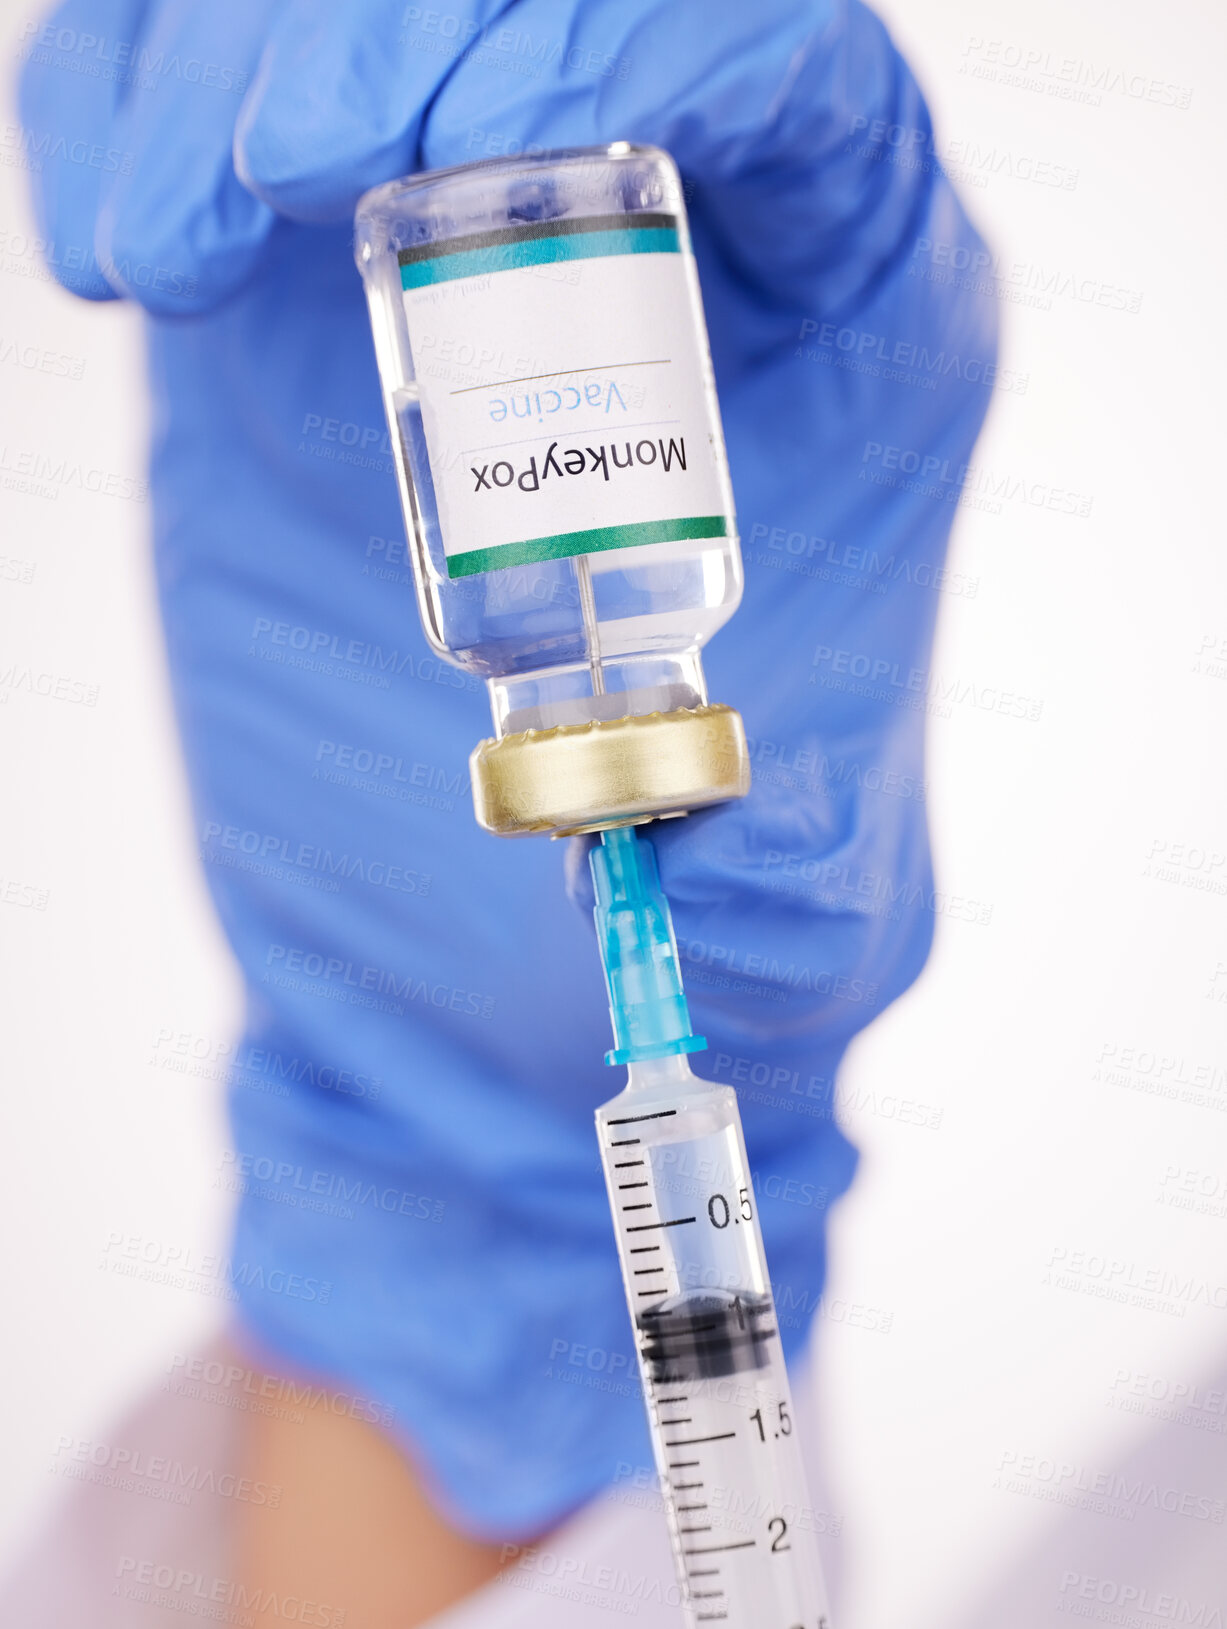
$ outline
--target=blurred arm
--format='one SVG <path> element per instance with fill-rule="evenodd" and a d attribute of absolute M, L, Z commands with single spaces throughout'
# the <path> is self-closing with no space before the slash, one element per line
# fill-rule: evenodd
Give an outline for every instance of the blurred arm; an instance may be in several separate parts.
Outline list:
<path fill-rule="evenodd" d="M 468 1538 L 443 1521 L 425 1493 L 410 1462 L 370 1424 L 331 1408 L 322 1394 L 312 1405 L 303 1404 L 301 1420 L 254 1413 L 245 1417 L 245 1473 L 253 1482 L 281 1492 L 277 1503 L 239 1503 L 238 1574 L 256 1629 L 284 1629 L 286 1596 L 316 1604 L 316 1613 L 304 1622 L 344 1624 L 344 1629 L 412 1629 L 491 1581 L 499 1570 L 502 1547 Z"/>

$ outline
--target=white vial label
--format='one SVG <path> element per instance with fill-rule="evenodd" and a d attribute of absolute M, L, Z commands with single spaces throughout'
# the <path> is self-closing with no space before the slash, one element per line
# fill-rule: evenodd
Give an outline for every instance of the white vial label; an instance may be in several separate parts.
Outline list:
<path fill-rule="evenodd" d="M 709 370 L 691 299 L 689 256 L 680 250 L 675 217 L 665 215 L 616 216 L 536 223 L 400 251 L 403 295 L 448 571 L 451 577 L 611 549 L 722 537 L 732 533 L 731 498 Z"/>

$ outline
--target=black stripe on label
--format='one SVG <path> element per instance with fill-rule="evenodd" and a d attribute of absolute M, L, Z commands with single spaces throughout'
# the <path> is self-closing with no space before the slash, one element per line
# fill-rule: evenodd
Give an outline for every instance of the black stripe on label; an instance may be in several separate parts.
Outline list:
<path fill-rule="evenodd" d="M 678 217 L 663 213 L 637 212 L 575 218 L 561 218 L 443 239 L 398 250 L 398 262 L 401 266 L 468 251 L 550 237 L 614 230 L 678 228 Z"/>

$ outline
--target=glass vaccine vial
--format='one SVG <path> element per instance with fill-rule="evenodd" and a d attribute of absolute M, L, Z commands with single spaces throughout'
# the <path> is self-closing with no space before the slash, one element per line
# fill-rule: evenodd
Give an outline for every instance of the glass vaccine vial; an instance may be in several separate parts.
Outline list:
<path fill-rule="evenodd" d="M 429 171 L 375 188 L 359 202 L 354 251 L 366 288 L 422 620 L 434 651 L 487 682 L 496 734 L 476 747 L 470 764 L 478 820 L 500 834 L 567 833 L 683 812 L 748 791 L 749 771 L 742 720 L 732 708 L 708 704 L 700 649 L 737 608 L 743 574 L 730 483 L 680 176 L 663 150 L 620 143 Z"/>

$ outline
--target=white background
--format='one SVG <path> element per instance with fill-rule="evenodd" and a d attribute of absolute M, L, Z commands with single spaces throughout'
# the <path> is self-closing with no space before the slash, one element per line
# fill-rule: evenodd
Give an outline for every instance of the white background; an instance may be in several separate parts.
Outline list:
<path fill-rule="evenodd" d="M 830 1313 L 820 1321 L 817 1405 L 831 1506 L 843 1520 L 837 1575 L 840 1629 L 1064 1624 L 1074 1603 L 1093 1618 L 1138 1587 L 1227 1610 L 1224 1527 L 1155 1509 L 1146 1489 L 1227 1498 L 1227 1415 L 1169 1424 L 1110 1405 L 1137 1386 L 1223 1385 L 1227 1362 L 1227 974 L 1223 743 L 1227 736 L 1227 572 L 1211 472 L 1221 459 L 1223 237 L 1219 130 L 1223 29 L 1216 5 L 898 2 L 885 9 L 936 106 L 940 143 L 1017 293 L 1055 276 L 1060 293 L 1002 300 L 1006 366 L 1027 377 L 1026 391 L 999 394 L 977 460 L 1028 489 L 1062 488 L 1092 499 L 1088 517 L 1017 499 L 959 515 L 952 566 L 980 583 L 975 598 L 943 595 L 936 674 L 1042 702 L 1035 722 L 957 702 L 930 723 L 931 813 L 941 887 L 992 906 L 987 926 L 942 918 L 925 977 L 859 1044 L 841 1086 L 862 1175 L 834 1221 Z M 161 1069 L 167 1031 L 223 1041 L 238 1023 L 238 986 L 196 872 L 148 566 L 148 505 L 65 490 L 54 500 L 5 489 L 3 472 L 20 449 L 51 449 L 123 477 L 143 474 L 147 423 L 138 320 L 130 309 L 81 305 L 58 290 L 19 239 L 30 227 L 20 155 L 6 110 L 0 152 L 0 336 L 82 360 L 80 380 L 0 365 L 0 553 L 33 567 L 32 582 L 0 576 L 1 659 L 99 686 L 95 708 L 0 688 L 7 794 L 0 882 L 48 891 L 44 909 L 0 903 L 6 1010 L 1 1250 L 8 1332 L 0 1491 L 2 1551 L 18 1553 L 57 1485 L 48 1474 L 60 1435 L 90 1435 L 217 1324 L 221 1304 L 121 1278 L 108 1269 L 108 1239 L 131 1232 L 198 1254 L 222 1246 L 227 1201 L 213 1185 L 223 1138 L 219 1081 Z M 1063 61 L 1193 91 L 1186 109 L 1107 88 L 1079 102 L 1055 94 Z M 1071 1508 L 1070 1499 L 1125 1466 L 1124 1515 Z M 1160 1308 L 1100 1293 L 1131 1280 L 1169 1289 Z M 1023 178 L 1037 164 L 1078 172 L 1071 190 Z M 903 1123 L 899 1098 L 941 1111 L 937 1129 Z M 1039 89 L 1005 82 L 1006 65 L 1030 52 Z M 0 52 L 13 68 L 23 6 L 8 9 Z M 1133 313 L 1094 302 L 1103 287 L 1142 296 Z M 1183 1210 L 1159 1200 L 1186 1185 L 1207 1196 Z M 1136 1624 L 1164 1621 L 1154 1595 L 1133 1608 Z"/>

